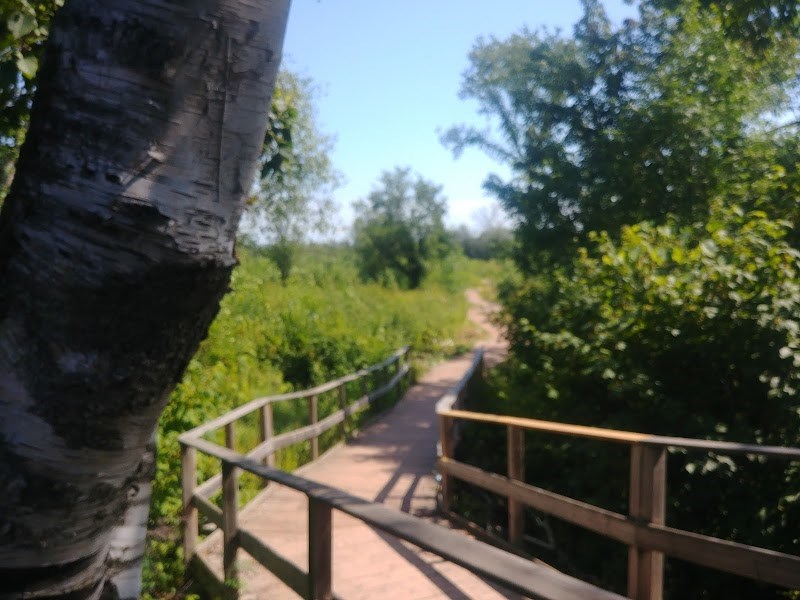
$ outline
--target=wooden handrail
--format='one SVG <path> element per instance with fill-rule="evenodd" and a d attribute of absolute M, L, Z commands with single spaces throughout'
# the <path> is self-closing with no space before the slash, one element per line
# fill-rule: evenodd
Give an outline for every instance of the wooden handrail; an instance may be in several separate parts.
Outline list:
<path fill-rule="evenodd" d="M 341 385 L 363 378 L 367 375 L 384 368 L 394 363 L 399 363 L 408 352 L 410 347 L 406 346 L 397 351 L 384 361 L 353 373 L 309 389 L 264 397 L 254 399 L 216 418 L 186 432 L 179 436 L 179 441 L 184 441 L 194 438 L 198 438 L 210 432 L 221 428 L 228 424 L 240 419 L 269 404 L 290 400 L 304 399 L 314 395 L 319 395 L 335 389 Z"/>
<path fill-rule="evenodd" d="M 666 526 L 643 523 L 634 518 L 586 503 L 463 463 L 450 459 L 441 459 L 440 468 L 452 476 L 502 496 L 513 498 L 524 505 L 628 545 L 645 543 L 648 547 L 675 557 L 716 569 L 756 578 L 762 575 L 764 581 L 787 587 L 800 587 L 800 557 L 684 531 Z"/>
<path fill-rule="evenodd" d="M 440 457 L 438 466 L 442 479 L 442 510 L 450 511 L 453 477 L 506 497 L 508 501 L 509 537 L 512 543 L 520 542 L 522 526 L 522 504 L 629 545 L 628 596 L 636 600 L 660 600 L 663 595 L 663 561 L 666 554 L 686 561 L 792 589 L 800 588 L 800 557 L 668 527 L 664 523 L 666 495 L 666 470 L 667 450 L 672 448 L 726 454 L 741 454 L 800 461 L 800 448 L 771 446 L 665 436 L 462 410 L 463 397 L 471 381 L 482 373 L 482 353 L 478 352 L 466 376 L 437 403 L 436 411 L 440 420 Z M 543 432 L 600 441 L 628 444 L 631 448 L 630 507 L 628 516 L 616 513 L 524 483 L 524 431 Z M 471 421 L 506 427 L 508 431 L 508 478 L 455 461 L 456 440 L 455 429 L 459 421 Z"/>
<path fill-rule="evenodd" d="M 442 410 L 437 414 L 453 419 L 460 419 L 477 422 L 517 427 L 528 430 L 567 435 L 573 437 L 592 439 L 602 441 L 617 442 L 667 448 L 676 448 L 705 451 L 723 454 L 745 454 L 793 460 L 800 460 L 800 448 L 750 444 L 655 435 L 619 430 L 608 429 L 526 418 L 458 410 Z"/>
<path fill-rule="evenodd" d="M 344 491 L 261 464 L 210 442 L 200 439 L 192 443 L 197 450 L 220 460 L 227 470 L 236 468 L 303 493 L 317 506 L 326 506 L 340 511 L 396 537 L 414 544 L 520 594 L 547 600 L 622 600 L 621 596 L 598 588 L 548 567 L 533 562 L 394 509 L 351 495 Z M 260 554 L 277 555 L 250 534 L 246 534 L 250 548 L 259 547 L 251 555 L 257 559 Z M 326 591 L 314 586 L 329 581 L 330 573 L 317 571 L 319 580 L 309 586 L 318 591 L 314 598 L 325 598 Z M 316 517 L 323 532 L 328 531 L 327 516 Z M 328 557 L 327 542 L 322 540 L 319 555 Z M 320 528 L 310 528 L 310 534 L 320 536 Z M 318 563 L 317 570 L 326 565 Z"/>
<path fill-rule="evenodd" d="M 410 349 L 404 346 L 384 361 L 322 385 L 306 390 L 255 399 L 211 421 L 179 435 L 182 460 L 183 544 L 185 561 L 188 565 L 194 561 L 203 562 L 197 554 L 199 515 L 203 515 L 223 531 L 224 551 L 223 562 L 225 580 L 231 580 L 236 578 L 235 554 L 238 548 L 254 548 L 254 538 L 242 535 L 237 523 L 238 503 L 237 493 L 239 473 L 237 468 L 228 461 L 221 464 L 221 472 L 198 485 L 197 478 L 197 449 L 209 454 L 208 450 L 219 447 L 204 440 L 203 435 L 224 428 L 226 452 L 257 463 L 264 459 L 270 467 L 274 465 L 274 452 L 309 439 L 312 443 L 312 456 L 315 460 L 319 454 L 318 439 L 321 434 L 346 421 L 349 417 L 402 384 L 410 369 L 404 359 Z M 275 402 L 308 399 L 310 424 L 276 436 L 274 432 L 272 406 Z M 259 411 L 259 444 L 244 456 L 237 453 L 236 422 L 255 411 Z M 347 401 L 345 384 L 360 379 L 365 382 L 368 376 L 372 375 L 373 387 L 377 386 L 377 375 L 395 364 L 394 373 L 385 384 L 370 391 L 364 386 L 362 396 L 352 402 Z M 273 570 L 284 575 L 293 589 L 316 594 L 319 587 L 312 582 L 297 588 L 298 569 L 290 569 L 282 559 L 275 559 L 270 564 Z M 317 398 L 320 394 L 337 389 L 340 409 L 322 419 L 318 418 Z M 224 506 L 220 509 L 208 499 L 222 488 Z M 263 552 L 256 551 L 262 559 L 273 555 L 262 548 Z M 319 547 L 319 562 L 324 560 L 324 545 Z M 325 513 L 323 508 L 314 513 L 316 518 Z M 211 571 L 203 569 L 205 575 L 212 575 Z M 231 588 L 225 591 L 230 596 Z M 318 578 L 317 568 L 314 577 Z"/>
<path fill-rule="evenodd" d="M 385 385 L 356 400 L 314 424 L 305 426 L 267 439 L 245 454 L 249 458 L 257 461 L 266 459 L 269 463 L 275 452 L 304 441 L 312 440 L 339 424 L 344 422 L 352 415 L 361 410 L 396 387 L 409 371 L 409 367 L 405 364 Z M 219 490 L 221 486 L 221 475 L 217 474 L 196 487 L 195 493 L 208 498 Z M 178 438 L 182 443 L 192 447 L 192 441 L 201 438 L 193 436 L 187 436 L 195 430 L 191 430 Z"/>

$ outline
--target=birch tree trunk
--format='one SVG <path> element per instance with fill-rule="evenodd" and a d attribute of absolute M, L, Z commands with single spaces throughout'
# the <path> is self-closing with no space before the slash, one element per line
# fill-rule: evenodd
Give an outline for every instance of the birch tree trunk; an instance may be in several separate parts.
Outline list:
<path fill-rule="evenodd" d="M 158 415 L 216 313 L 234 265 L 234 236 L 264 136 L 272 88 L 279 61 L 290 0 L 71 0 L 54 19 L 28 135 L 0 221 L 0 598 L 138 598 L 138 578 L 128 568 L 138 562 L 152 456 L 149 448 Z"/>

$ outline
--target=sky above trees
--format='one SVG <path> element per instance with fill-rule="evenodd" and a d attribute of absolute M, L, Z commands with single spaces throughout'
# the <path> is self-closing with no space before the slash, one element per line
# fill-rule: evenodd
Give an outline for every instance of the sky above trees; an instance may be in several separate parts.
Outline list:
<path fill-rule="evenodd" d="M 344 175 L 345 183 L 336 193 L 342 226 L 352 222 L 352 202 L 366 197 L 383 170 L 405 165 L 443 186 L 443 193 L 449 200 L 448 223 L 473 225 L 473 214 L 495 202 L 480 186 L 490 172 L 507 175 L 506 169 L 475 150 L 469 150 L 457 160 L 439 141 L 439 131 L 461 122 L 483 127 L 485 121 L 477 112 L 477 103 L 458 99 L 462 73 L 468 66 L 467 54 L 479 36 L 505 37 L 523 27 L 561 29 L 568 35 L 581 14 L 580 0 L 497 0 L 489 3 L 482 0 L 410 0 L 403 2 L 376 2 L 372 0 L 297 0 L 292 6 L 284 51 L 284 66 L 312 78 L 321 89 L 316 99 L 321 130 L 337 137 L 331 160 Z M 609 16 L 617 23 L 637 12 L 621 0 L 604 1 Z"/>

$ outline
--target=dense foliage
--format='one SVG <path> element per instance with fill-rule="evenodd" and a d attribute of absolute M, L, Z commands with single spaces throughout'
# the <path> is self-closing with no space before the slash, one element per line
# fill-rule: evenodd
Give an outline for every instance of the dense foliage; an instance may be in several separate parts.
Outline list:
<path fill-rule="evenodd" d="M 612 26 L 598 2 L 585 0 L 585 14 L 571 37 L 524 30 L 506 40 L 478 41 L 462 89 L 496 122 L 496 133 L 456 127 L 444 137 L 456 150 L 473 144 L 508 162 L 513 174 L 507 182 L 493 176 L 486 182 L 516 222 L 518 276 L 505 283 L 500 295 L 513 355 L 497 380 L 496 396 L 484 409 L 556 420 L 673 435 L 779 445 L 800 445 L 800 320 L 798 209 L 797 75 L 800 69 L 794 13 L 768 12 L 774 25 L 768 27 L 754 3 L 722 3 L 685 0 L 641 2 L 639 19 Z M 800 519 L 800 472 L 795 464 L 702 454 L 673 454 L 670 458 L 668 524 L 725 538 L 797 554 Z M 528 481 L 622 512 L 627 512 L 627 456 L 617 449 L 538 436 L 527 446 Z M 625 549 L 560 523 L 529 519 L 529 533 L 546 541 L 528 547 L 570 572 L 624 592 Z M 668 560 L 667 595 L 671 598 L 781 598 L 781 591 Z M 503 470 L 505 457 L 490 449 L 504 447 L 496 432 L 474 431 L 464 452 L 484 465 Z"/>
<path fill-rule="evenodd" d="M 787 242 L 788 223 L 769 220 L 763 212 L 715 206 L 707 224 L 695 226 L 637 224 L 623 229 L 619 243 L 602 234 L 594 235 L 591 247 L 579 252 L 571 269 L 552 270 L 549 279 L 537 278 L 503 291 L 514 358 L 502 373 L 499 397 L 486 409 L 539 418 L 663 434 L 800 447 L 800 403 L 797 392 L 800 375 L 800 253 Z M 796 554 L 800 524 L 800 470 L 781 461 L 691 453 L 670 456 L 668 523 L 681 528 Z M 625 513 L 626 507 L 627 455 L 607 446 L 530 436 L 527 451 L 529 481 Z M 624 591 L 625 555 L 619 548 L 608 549 L 581 530 L 554 526 L 561 556 L 546 556 L 564 568 Z M 670 597 L 747 598 L 776 597 L 768 587 L 671 562 L 666 576 Z M 473 455 L 485 461 L 480 446 Z M 502 458 L 490 466 L 503 469 Z"/>
<path fill-rule="evenodd" d="M 437 267 L 420 290 L 402 291 L 360 282 L 351 251 L 343 247 L 303 247 L 296 267 L 284 286 L 273 262 L 259 248 L 240 250 L 241 264 L 234 273 L 231 293 L 227 296 L 207 338 L 189 366 L 160 420 L 158 469 L 153 498 L 149 559 L 145 572 L 145 585 L 150 597 L 174 598 L 183 580 L 178 535 L 180 516 L 180 461 L 177 435 L 257 396 L 307 388 L 382 360 L 402 345 L 411 344 L 417 362 L 427 356 L 453 353 L 463 348 L 466 311 L 463 289 L 485 275 L 487 266 L 476 267 L 462 257 L 446 269 Z M 307 416 L 305 404 L 276 405 L 275 418 L 277 431 L 296 427 Z M 305 444 L 281 453 L 278 465 L 293 469 L 309 455 Z M 219 469 L 212 462 L 200 468 Z"/>
<path fill-rule="evenodd" d="M 358 215 L 354 225 L 354 246 L 358 260 L 359 270 L 364 280 L 398 285 L 403 288 L 418 289 L 429 270 L 432 263 L 443 258 L 450 250 L 443 222 L 446 209 L 446 201 L 441 195 L 441 188 L 418 175 L 414 176 L 409 168 L 397 168 L 381 174 L 379 183 L 370 193 L 366 199 L 355 203 L 355 209 Z"/>
<path fill-rule="evenodd" d="M 791 108 L 790 81 L 796 74 L 796 41 L 788 40 L 757 58 L 749 57 L 726 32 L 714 14 L 696 10 L 690 1 L 668 13 L 643 5 L 641 18 L 614 29 L 597 1 L 585 1 L 586 14 L 576 26 L 573 37 L 525 30 L 505 40 L 479 40 L 470 56 L 470 66 L 463 79 L 462 96 L 479 101 L 482 111 L 498 123 L 496 135 L 465 126 L 451 129 L 443 139 L 457 151 L 474 144 L 508 163 L 515 175 L 507 182 L 491 176 L 485 184 L 519 222 L 520 262 L 526 270 L 570 258 L 569 251 L 586 241 L 589 231 L 606 230 L 614 237 L 620 225 L 673 214 L 688 223 L 706 216 L 710 199 L 736 180 L 765 167 L 765 162 L 749 144 L 755 134 L 767 139 L 779 135 L 773 116 Z"/>
<path fill-rule="evenodd" d="M 47 35 L 49 23 L 56 9 L 63 4 L 63 0 L 0 0 L 0 105 L 2 109 L 0 113 L 0 204 L 7 193 L 13 174 L 13 167 L 27 128 L 29 113 L 35 87 L 34 80 L 38 67 L 38 63 Z"/>

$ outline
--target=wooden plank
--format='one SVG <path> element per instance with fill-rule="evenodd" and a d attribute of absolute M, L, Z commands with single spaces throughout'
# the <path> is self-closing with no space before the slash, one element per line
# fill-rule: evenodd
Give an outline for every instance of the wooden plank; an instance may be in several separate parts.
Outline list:
<path fill-rule="evenodd" d="M 453 418 L 509 426 L 515 426 L 525 429 L 570 435 L 576 437 L 595 439 L 605 441 L 632 443 L 640 443 L 652 436 L 633 432 L 621 431 L 585 426 L 561 423 L 525 418 L 457 410 L 450 410 L 441 413 Z"/>
<path fill-rule="evenodd" d="M 221 529 L 224 527 L 223 516 L 222 510 L 205 498 L 195 494 L 192 499 L 193 504 L 204 517 Z"/>
<path fill-rule="evenodd" d="M 549 600 L 622 600 L 622 596 L 601 589 L 547 567 L 539 565 L 499 549 L 481 543 L 457 533 L 393 509 L 350 495 L 343 491 L 284 472 L 238 456 L 226 449 L 202 440 L 194 440 L 200 450 L 217 456 L 247 471 L 302 492 L 311 498 L 317 499 L 370 525 L 440 556 L 502 586 L 527 596 Z"/>
<path fill-rule="evenodd" d="M 352 425 L 349 418 L 350 414 L 348 410 L 346 395 L 346 384 L 341 384 L 338 389 L 338 397 L 340 409 L 344 416 L 344 420 L 342 421 L 341 428 L 342 439 L 348 439 L 349 435 L 347 430 L 352 431 Z"/>
<path fill-rule="evenodd" d="M 629 500 L 629 514 L 634 523 L 663 525 L 665 521 L 666 501 L 666 448 L 654 448 L 637 444 L 631 447 L 630 487 Z M 629 547 L 628 570 L 628 596 L 634 600 L 662 600 L 663 596 L 664 553 L 634 544 Z"/>
<path fill-rule="evenodd" d="M 240 547 L 254 558 L 258 562 L 294 591 L 302 598 L 308 598 L 308 574 L 294 563 L 280 555 L 246 530 L 242 529 L 239 533 Z"/>
<path fill-rule="evenodd" d="M 650 436 L 642 442 L 649 445 L 712 452 L 725 455 L 747 455 L 762 456 L 787 460 L 800 460 L 800 448 L 738 443 L 665 436 Z"/>
<path fill-rule="evenodd" d="M 192 560 L 187 567 L 188 579 L 193 580 L 191 587 L 192 591 L 198 592 L 202 598 L 212 598 L 222 600 L 234 600 L 237 595 L 236 591 L 226 586 L 220 581 L 212 567 L 201 554 L 195 554 Z"/>
<path fill-rule="evenodd" d="M 633 444 L 641 444 L 658 447 L 673 448 L 708 451 L 723 454 L 746 454 L 794 460 L 800 460 L 800 448 L 758 445 L 653 435 L 641 433 L 570 424 L 526 418 L 458 410 L 447 410 L 443 403 L 441 411 L 437 404 L 437 412 L 453 418 L 507 426 L 512 425 L 526 429 L 568 435 L 575 437 Z"/>
<path fill-rule="evenodd" d="M 306 398 L 313 394 L 321 394 L 334 389 L 343 383 L 354 381 L 364 374 L 383 367 L 396 361 L 407 354 L 410 346 L 404 346 L 382 362 L 355 373 L 345 376 L 310 389 L 265 397 L 257 398 L 232 410 L 219 417 L 181 434 L 179 440 L 199 439 L 205 434 L 220 428 L 239 419 L 268 404 L 280 401 Z"/>
<path fill-rule="evenodd" d="M 183 508 L 182 517 L 184 561 L 188 565 L 196 551 L 198 540 L 198 512 L 192 501 L 197 483 L 197 472 L 196 468 L 197 462 L 196 451 L 194 447 L 181 444 L 181 458 L 182 504 Z"/>
<path fill-rule="evenodd" d="M 333 596 L 332 589 L 332 510 L 330 506 L 318 499 L 309 498 L 309 597 L 315 600 L 332 600 Z"/>
<path fill-rule="evenodd" d="M 525 505 L 626 544 L 631 544 L 635 540 L 636 532 L 635 525 L 624 515 L 604 509 L 524 483 L 513 481 L 501 475 L 486 472 L 476 467 L 448 459 L 441 459 L 437 467 L 439 471 L 473 484 L 500 495 L 514 498 Z"/>
<path fill-rule="evenodd" d="M 260 435 L 262 444 L 274 437 L 274 422 L 273 407 L 271 403 L 261 407 L 260 418 Z M 270 466 L 275 466 L 275 459 L 274 450 L 266 455 L 266 464 Z"/>
<path fill-rule="evenodd" d="M 479 369 L 483 359 L 484 349 L 481 347 L 476 350 L 472 362 L 470 366 L 464 375 L 455 386 L 438 401 L 436 405 L 436 411 L 438 415 L 445 411 L 450 411 L 457 405 L 459 398 L 460 391 L 464 389 L 468 385 L 477 369 Z M 480 413 L 467 413 L 470 414 L 482 414 Z"/>
<path fill-rule="evenodd" d="M 785 587 L 792 590 L 800 589 L 800 556 L 797 556 L 711 537 L 659 525 L 639 526 L 636 532 L 636 541 L 640 546 L 658 550 L 667 555 L 700 565 L 771 584 Z"/>
<path fill-rule="evenodd" d="M 507 467 L 509 479 L 524 482 L 525 475 L 524 456 L 524 430 L 514 426 L 508 426 L 507 435 Z M 524 506 L 515 496 L 507 496 L 508 508 L 508 532 L 509 542 L 515 545 L 522 545 L 524 530 Z"/>
<path fill-rule="evenodd" d="M 621 600 L 621 596 L 606 591 L 542 565 L 536 564 L 515 555 L 464 536 L 460 533 L 448 530 L 398 511 L 360 499 L 339 497 L 333 504 L 336 508 L 394 536 L 405 540 L 442 557 L 508 589 L 524 595 L 547 600 Z"/>
<path fill-rule="evenodd" d="M 440 435 L 440 454 L 443 459 L 453 459 L 454 450 L 452 424 L 452 419 L 446 416 L 439 415 Z M 448 473 L 440 470 L 441 478 L 440 486 L 441 500 L 441 510 L 445 512 L 450 512 L 452 503 L 452 482 Z"/>
<path fill-rule="evenodd" d="M 225 446 L 230 449 L 235 451 L 236 449 L 235 444 L 236 440 L 235 431 L 235 421 L 230 423 L 226 424 L 224 428 Z"/>
<path fill-rule="evenodd" d="M 513 482 L 500 475 L 485 472 L 478 468 L 451 460 L 441 459 L 437 468 L 442 472 L 479 486 L 500 495 L 513 495 L 528 506 L 623 543 L 662 552 L 667 555 L 710 568 L 793 589 L 800 589 L 800 557 L 659 525 L 638 525 L 624 515 L 607 510 L 527 484 Z"/>
<path fill-rule="evenodd" d="M 315 426 L 318 421 L 318 396 L 315 394 L 308 399 L 309 417 L 310 425 Z M 311 438 L 311 461 L 316 460 L 319 456 L 319 446 L 318 433 L 315 432 Z M 344 419 L 344 413 L 342 413 L 342 422 Z"/>
<path fill-rule="evenodd" d="M 236 557 L 238 546 L 238 485 L 237 466 L 223 460 L 222 470 L 223 508 L 223 571 L 226 582 L 235 582 L 238 576 L 236 562 Z"/>

